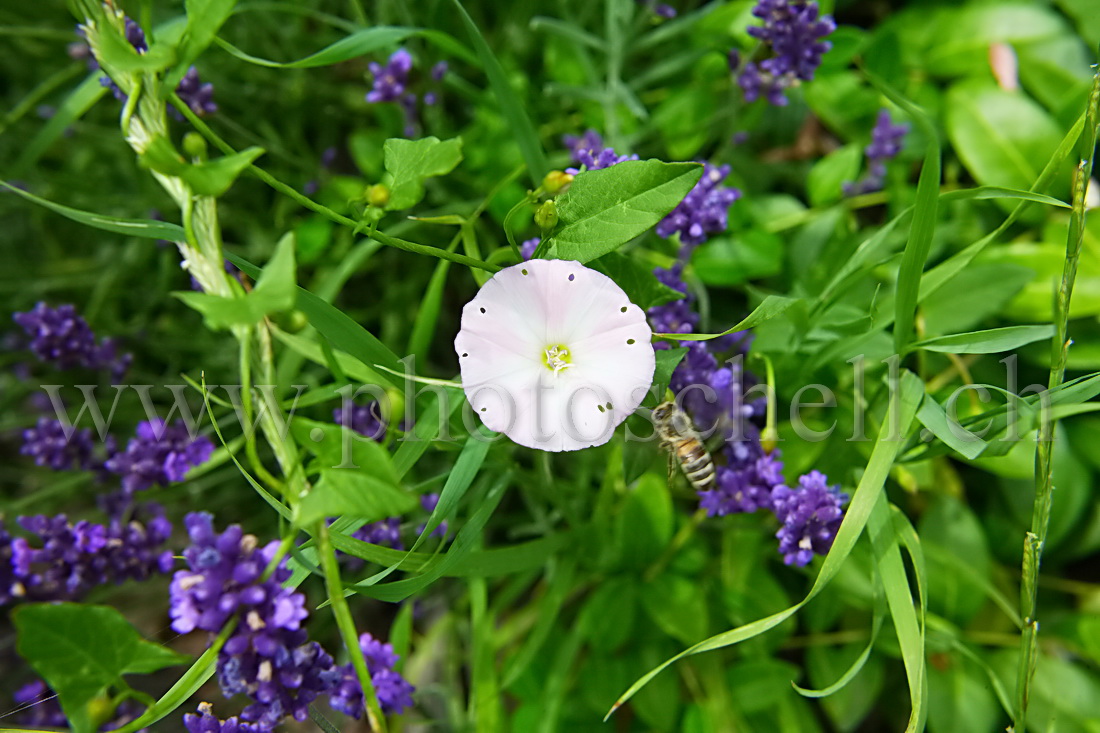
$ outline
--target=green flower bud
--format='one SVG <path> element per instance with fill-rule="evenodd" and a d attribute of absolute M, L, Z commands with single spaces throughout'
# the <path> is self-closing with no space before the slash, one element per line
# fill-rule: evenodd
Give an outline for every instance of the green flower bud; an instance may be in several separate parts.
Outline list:
<path fill-rule="evenodd" d="M 547 174 L 542 181 L 542 188 L 547 194 L 554 196 L 566 189 L 572 181 L 574 177 L 573 175 L 559 170 L 554 170 Z"/>
<path fill-rule="evenodd" d="M 534 222 L 544 231 L 551 229 L 558 223 L 558 216 L 555 200 L 548 200 L 541 205 L 534 215 Z"/>
<path fill-rule="evenodd" d="M 371 206 L 382 208 L 386 206 L 389 202 L 391 193 L 389 188 L 382 184 L 375 184 L 367 188 L 365 196 L 367 203 Z"/>
<path fill-rule="evenodd" d="M 182 145 L 184 152 L 191 158 L 205 159 L 207 151 L 207 144 L 203 137 L 197 132 L 189 131 L 183 138 Z"/>

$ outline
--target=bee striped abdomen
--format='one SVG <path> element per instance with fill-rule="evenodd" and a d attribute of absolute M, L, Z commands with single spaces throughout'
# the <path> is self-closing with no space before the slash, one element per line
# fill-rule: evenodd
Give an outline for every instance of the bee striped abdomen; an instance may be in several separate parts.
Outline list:
<path fill-rule="evenodd" d="M 711 490 L 715 488 L 715 468 L 712 460 L 699 438 L 692 437 L 678 441 L 673 448 L 685 475 L 694 488 L 701 491 Z"/>

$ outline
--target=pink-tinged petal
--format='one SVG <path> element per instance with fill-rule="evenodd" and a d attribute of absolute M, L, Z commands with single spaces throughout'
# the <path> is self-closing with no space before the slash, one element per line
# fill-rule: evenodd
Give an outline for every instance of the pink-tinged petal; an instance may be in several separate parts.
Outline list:
<path fill-rule="evenodd" d="M 499 271 L 463 309 L 461 329 L 455 341 L 464 389 L 474 411 L 486 426 L 525 446 L 548 451 L 575 450 L 608 442 L 617 426 L 637 408 L 652 383 L 655 361 L 650 329 L 644 314 L 609 277 L 569 260 L 533 260 Z M 564 349 L 556 370 L 546 349 Z"/>

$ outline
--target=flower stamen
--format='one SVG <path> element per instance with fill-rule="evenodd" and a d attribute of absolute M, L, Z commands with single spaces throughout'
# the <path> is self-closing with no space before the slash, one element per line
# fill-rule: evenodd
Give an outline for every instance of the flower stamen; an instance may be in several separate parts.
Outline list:
<path fill-rule="evenodd" d="M 547 347 L 544 352 L 544 357 L 543 361 L 547 368 L 557 373 L 572 366 L 569 349 L 562 345 L 556 344 Z"/>

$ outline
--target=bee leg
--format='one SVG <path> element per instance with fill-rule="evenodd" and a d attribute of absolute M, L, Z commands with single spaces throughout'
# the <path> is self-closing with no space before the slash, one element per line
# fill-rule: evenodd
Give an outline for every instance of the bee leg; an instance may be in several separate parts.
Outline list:
<path fill-rule="evenodd" d="M 667 484 L 671 490 L 673 484 L 675 468 L 675 458 L 673 453 L 670 450 L 667 454 Z"/>

